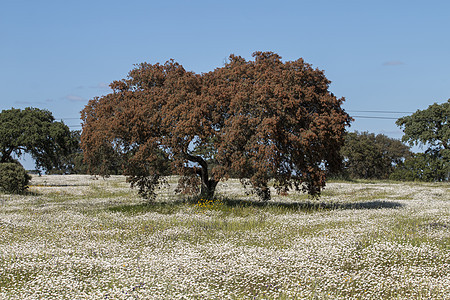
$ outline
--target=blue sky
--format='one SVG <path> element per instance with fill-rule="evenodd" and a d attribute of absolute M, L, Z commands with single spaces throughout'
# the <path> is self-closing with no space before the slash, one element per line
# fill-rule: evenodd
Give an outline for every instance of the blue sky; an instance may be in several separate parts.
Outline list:
<path fill-rule="evenodd" d="M 382 113 L 378 111 L 409 112 L 427 108 L 433 102 L 444 103 L 450 96 L 450 16 L 450 1 L 344 1 L 313 0 L 309 1 L 233 1 L 170 1 L 95 1 L 42 1 L 2 0 L 0 10 L 0 87 L 2 91 L 0 109 L 38 107 L 50 110 L 57 119 L 62 119 L 72 129 L 80 129 L 79 113 L 91 98 L 109 93 L 108 84 L 115 80 L 125 78 L 134 65 L 142 62 L 163 63 L 172 57 L 187 69 L 198 73 L 211 71 L 221 66 L 231 53 L 250 59 L 254 51 L 273 51 L 282 56 L 285 61 L 301 58 L 322 70 L 331 81 L 330 91 L 346 100 L 344 107 L 356 119 L 349 130 L 367 131 L 384 134 L 399 139 L 403 134 L 395 124 L 395 119 L 409 113 Z"/>

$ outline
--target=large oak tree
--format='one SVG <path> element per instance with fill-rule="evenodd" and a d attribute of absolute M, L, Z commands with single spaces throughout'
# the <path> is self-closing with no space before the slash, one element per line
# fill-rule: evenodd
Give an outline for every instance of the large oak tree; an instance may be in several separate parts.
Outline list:
<path fill-rule="evenodd" d="M 86 161 L 93 172 L 107 175 L 111 162 L 119 161 L 123 163 L 124 172 L 145 196 L 151 196 L 159 178 L 169 169 L 171 173 L 181 175 L 180 186 L 193 188 L 198 183 L 201 195 L 212 198 L 218 181 L 232 176 L 248 181 L 262 199 L 269 199 L 268 181 L 274 178 L 275 186 L 279 191 L 291 188 L 301 189 L 317 196 L 325 183 L 327 171 L 338 168 L 341 162 L 339 151 L 344 139 L 345 128 L 351 119 L 341 106 L 344 100 L 336 97 L 328 90 L 330 82 L 321 71 L 299 59 L 295 61 L 282 62 L 281 57 L 271 52 L 254 52 L 254 61 L 248 61 L 241 57 L 232 55 L 224 66 L 208 73 L 198 74 L 186 71 L 181 65 L 171 60 L 162 65 L 142 63 L 130 72 L 127 78 L 110 84 L 113 92 L 105 96 L 91 100 L 82 112 L 83 128 L 81 142 Z"/>

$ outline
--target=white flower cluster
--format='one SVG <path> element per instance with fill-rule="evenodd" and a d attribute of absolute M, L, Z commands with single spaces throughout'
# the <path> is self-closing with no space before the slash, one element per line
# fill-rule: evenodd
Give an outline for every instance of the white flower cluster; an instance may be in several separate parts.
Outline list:
<path fill-rule="evenodd" d="M 209 212 L 192 204 L 171 202 L 168 191 L 162 190 L 156 203 L 144 205 L 134 191 L 130 191 L 123 177 L 93 180 L 88 176 L 34 176 L 29 196 L 0 194 L 0 299 L 393 299 L 446 299 L 450 293 L 450 184 L 330 183 L 320 200 L 309 199 L 298 193 L 275 197 L 264 206 L 248 203 L 226 204 Z M 219 185 L 218 190 L 222 195 L 242 199 L 247 197 L 237 181 L 230 180 Z M 170 179 L 168 188 L 172 192 L 175 180 Z"/>

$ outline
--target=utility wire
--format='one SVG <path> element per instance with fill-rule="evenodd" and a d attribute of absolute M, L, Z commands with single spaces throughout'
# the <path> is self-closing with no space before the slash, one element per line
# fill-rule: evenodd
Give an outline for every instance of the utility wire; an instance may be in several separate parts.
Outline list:
<path fill-rule="evenodd" d="M 348 112 L 361 113 L 374 113 L 391 114 L 411 114 L 415 112 L 412 112 L 396 111 L 378 110 L 348 110 Z"/>
<path fill-rule="evenodd" d="M 367 113 L 388 114 L 411 114 L 415 112 L 400 111 L 378 110 L 349 110 L 346 112 L 355 113 Z M 359 119 L 369 119 L 390 120 L 396 120 L 400 118 L 382 116 L 374 116 L 356 115 L 352 115 L 351 117 Z M 60 118 L 60 120 L 80 120 L 80 118 L 77 118 L 72 117 L 68 118 Z M 68 125 L 69 128 L 81 128 L 81 124 L 77 125 Z"/>
<path fill-rule="evenodd" d="M 396 120 L 400 118 L 389 117 L 373 116 L 350 116 L 354 118 L 370 119 L 374 119 L 391 120 Z"/>

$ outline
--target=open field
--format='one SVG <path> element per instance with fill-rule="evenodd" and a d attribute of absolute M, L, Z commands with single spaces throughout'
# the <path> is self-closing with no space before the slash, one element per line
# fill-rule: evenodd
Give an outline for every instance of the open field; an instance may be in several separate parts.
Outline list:
<path fill-rule="evenodd" d="M 89 176 L 34 176 L 29 195 L 0 195 L 0 299 L 450 299 L 450 184 L 362 182 L 333 182 L 328 184 L 321 200 L 313 200 L 301 194 L 291 193 L 286 196 L 276 196 L 265 206 L 250 202 L 252 197 L 245 194 L 238 181 L 232 180 L 219 184 L 218 191 L 223 197 L 213 202 L 197 203 L 179 200 L 181 196 L 173 196 L 175 178 L 169 178 L 169 185 L 161 190 L 156 203 L 147 206 L 128 185 L 123 177 L 94 180 Z"/>

